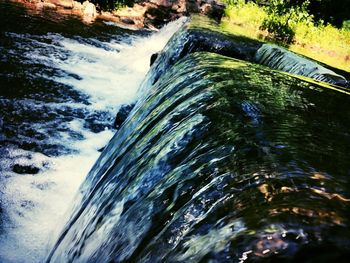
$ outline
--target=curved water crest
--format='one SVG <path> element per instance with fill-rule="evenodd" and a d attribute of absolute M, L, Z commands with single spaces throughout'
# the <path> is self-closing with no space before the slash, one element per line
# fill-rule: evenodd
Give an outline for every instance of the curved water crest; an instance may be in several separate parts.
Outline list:
<path fill-rule="evenodd" d="M 307 260 L 317 262 L 325 257 L 330 260 L 341 259 L 348 255 L 350 246 L 349 217 L 349 168 L 350 158 L 347 153 L 350 143 L 350 117 L 349 96 L 334 90 L 330 86 L 311 83 L 252 64 L 212 53 L 197 52 L 181 59 L 144 91 L 128 119 L 110 142 L 84 181 L 72 213 L 49 257 L 47 262 L 235 262 L 269 260 Z"/>
<path fill-rule="evenodd" d="M 307 77 L 312 78 L 316 80 L 338 85 L 343 86 L 348 86 L 349 82 L 342 76 L 314 62 L 295 54 L 280 47 L 273 45 L 267 44 L 263 44 L 257 51 L 255 55 L 255 61 L 260 64 L 267 66 L 273 69 L 284 71 L 290 73 Z"/>

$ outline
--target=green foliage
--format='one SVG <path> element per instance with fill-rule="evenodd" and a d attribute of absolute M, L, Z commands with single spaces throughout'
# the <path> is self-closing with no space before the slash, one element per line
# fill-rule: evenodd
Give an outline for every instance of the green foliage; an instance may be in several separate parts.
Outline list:
<path fill-rule="evenodd" d="M 272 0 L 268 6 L 266 7 L 266 11 L 268 15 L 261 25 L 261 30 L 267 30 L 271 34 L 278 40 L 288 44 L 293 42 L 295 34 L 296 25 L 300 23 L 313 24 L 313 17 L 307 13 L 307 6 L 309 5 L 309 1 L 305 1 L 301 6 L 288 6 L 288 2 L 281 0 Z"/>
<path fill-rule="evenodd" d="M 307 9 L 308 13 L 314 16 L 316 21 L 321 20 L 325 21 L 326 23 L 330 23 L 335 26 L 339 28 L 342 26 L 343 21 L 350 19 L 350 0 L 310 0 Z M 287 0 L 279 2 L 283 2 L 284 6 L 287 8 L 299 6 L 300 7 L 309 1 L 301 0 Z M 244 2 L 254 2 L 260 6 L 264 6 L 268 5 L 273 4 L 274 0 L 247 0 Z"/>
<path fill-rule="evenodd" d="M 307 4 L 302 5 L 296 4 L 297 0 L 293 1 L 275 1 L 274 5 L 268 5 L 271 1 L 265 0 L 259 1 L 251 1 L 227 0 L 233 4 L 228 4 L 221 26 L 225 31 L 255 39 L 262 39 L 281 44 L 281 42 L 288 43 L 288 48 L 293 51 L 330 65 L 350 72 L 350 20 L 344 21 L 341 29 L 337 28 L 333 25 L 321 19 L 318 19 L 308 13 Z"/>
<path fill-rule="evenodd" d="M 310 4 L 309 9 L 310 13 L 314 14 L 314 15 L 317 20 L 320 19 L 324 20 L 326 23 L 330 23 L 335 26 L 339 28 L 343 25 L 343 21 L 348 20 L 350 19 L 350 0 L 312 0 Z"/>
<path fill-rule="evenodd" d="M 98 9 L 103 10 L 111 10 L 118 9 L 125 6 L 131 6 L 133 5 L 135 1 L 133 0 L 89 0 L 96 5 Z M 80 0 L 83 1 L 85 0 Z"/>
<path fill-rule="evenodd" d="M 228 7 L 225 11 L 227 17 L 234 17 L 236 21 L 240 24 L 251 25 L 252 27 L 256 27 L 256 25 L 261 25 L 264 20 L 265 20 L 267 15 L 265 11 L 255 4 L 251 2 L 244 5 L 244 1 L 236 0 L 230 0 L 236 2 L 237 2 L 237 4 L 233 4 Z"/>
<path fill-rule="evenodd" d="M 246 1 L 242 0 L 227 0 L 226 3 L 231 6 L 240 5 L 244 5 Z"/>
<path fill-rule="evenodd" d="M 347 21 L 343 21 L 343 25 L 342 28 L 347 31 L 350 31 L 350 20 L 345 20 Z"/>

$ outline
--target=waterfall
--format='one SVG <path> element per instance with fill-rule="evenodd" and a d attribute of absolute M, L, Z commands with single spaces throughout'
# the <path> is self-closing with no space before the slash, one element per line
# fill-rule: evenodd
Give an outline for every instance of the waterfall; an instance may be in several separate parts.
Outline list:
<path fill-rule="evenodd" d="M 349 187 L 341 182 L 347 181 L 350 160 L 346 150 L 349 145 L 350 111 L 349 97 L 325 85 L 320 85 L 274 71 L 262 66 L 202 51 L 183 53 L 187 38 L 179 39 L 177 34 L 159 55 L 143 82 L 137 104 L 121 128 L 111 140 L 83 182 L 69 217 L 48 257 L 47 262 L 240 262 L 246 260 L 321 259 L 326 245 L 332 248 L 331 258 L 346 254 L 348 241 Z"/>
<path fill-rule="evenodd" d="M 350 113 L 350 99 L 348 90 L 277 71 L 279 70 L 303 75 L 334 84 L 348 84 L 342 77 L 283 50 L 241 37 L 223 33 L 212 25 L 203 25 L 201 21 L 185 23 L 186 18 L 171 23 L 157 33 L 128 31 L 101 21 L 86 26 L 74 17 L 62 17 L 58 24 L 48 13 L 31 15 L 9 3 L 0 3 L 0 7 L 10 15 L 0 17 L 0 151 L 1 209 L 0 262 L 218 262 L 304 261 L 313 262 L 342 260 L 348 257 L 350 249 L 350 187 L 349 183 Z M 111 126 L 116 114 L 124 103 L 136 105 L 117 131 Z"/>
<path fill-rule="evenodd" d="M 4 127 L 9 127 L 0 137 L 5 146 L 1 148 L 1 205 L 2 233 L 0 237 L 0 262 L 41 262 L 45 259 L 48 239 L 56 240 L 56 228 L 61 229 L 64 222 L 64 213 L 68 208 L 79 186 L 100 154 L 100 149 L 104 147 L 113 135 L 115 131 L 112 126 L 115 115 L 122 104 L 133 102 L 137 96 L 137 90 L 149 67 L 151 55 L 161 50 L 173 34 L 183 23 L 185 18 L 167 25 L 157 33 L 135 33 L 119 29 L 111 24 L 105 25 L 101 22 L 95 26 L 86 26 L 74 20 L 64 20 L 57 24 L 47 19 L 25 15 L 17 17 L 23 11 L 16 8 L 12 15 L 20 21 L 24 18 L 23 27 L 30 27 L 24 34 L 9 25 L 2 28 L 0 40 L 5 43 L 2 52 L 1 62 L 8 63 L 0 76 L 1 86 L 4 91 L 0 95 L 1 114 L 0 121 L 4 120 Z M 77 22 L 80 32 L 61 32 L 60 25 L 64 24 L 72 31 Z M 19 131 L 17 137 L 11 137 L 10 128 Z M 88 31 L 92 36 L 80 36 Z M 12 12 L 12 6 L 7 6 L 8 13 Z"/>
<path fill-rule="evenodd" d="M 348 85 L 347 80 L 342 76 L 320 65 L 315 62 L 309 60 L 275 45 L 263 44 L 257 51 L 255 55 L 255 61 L 260 64 L 265 65 L 273 69 L 279 70 L 290 73 L 307 77 L 312 78 L 319 81 L 327 82 L 333 84 L 344 86 Z"/>

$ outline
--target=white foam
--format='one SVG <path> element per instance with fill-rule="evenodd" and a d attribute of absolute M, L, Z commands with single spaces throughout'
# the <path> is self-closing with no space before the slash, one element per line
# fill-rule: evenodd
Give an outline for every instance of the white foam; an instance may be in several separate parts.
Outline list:
<path fill-rule="evenodd" d="M 71 52 L 71 56 L 67 59 L 62 59 L 53 54 L 49 59 L 49 63 L 54 65 L 68 73 L 65 77 L 56 77 L 55 80 L 64 84 L 70 85 L 84 92 L 90 96 L 90 99 L 96 108 L 101 109 L 110 108 L 118 104 L 131 102 L 136 96 L 138 88 L 150 66 L 150 56 L 155 53 L 163 49 L 168 40 L 185 21 L 185 17 L 167 25 L 158 32 L 146 38 L 140 37 L 135 37 L 131 39 L 131 43 L 122 43 L 114 41 L 108 42 L 101 42 L 101 46 L 108 47 L 110 49 L 96 48 L 95 46 L 80 42 L 79 40 L 63 38 L 60 36 L 52 35 L 56 42 L 66 50 Z M 70 76 L 74 74 L 80 76 L 82 81 Z M 40 59 L 40 55 L 36 54 L 36 57 Z"/>
<path fill-rule="evenodd" d="M 76 120 L 68 123 L 71 130 L 81 133 L 85 139 L 77 140 L 63 133 L 60 139 L 79 153 L 51 158 L 41 154 L 15 149 L 9 151 L 10 160 L 23 164 L 33 164 L 41 168 L 40 173 L 35 175 L 25 174 L 19 175 L 9 171 L 3 176 L 2 205 L 6 210 L 9 219 L 3 224 L 5 231 L 0 237 L 0 262 L 42 262 L 46 254 L 46 247 L 49 239 L 55 239 L 54 229 L 60 229 L 65 222 L 64 213 L 71 204 L 79 186 L 100 154 L 98 150 L 104 146 L 113 135 L 112 131 L 106 130 L 97 134 L 84 129 L 82 121 Z M 137 89 L 148 69 L 151 54 L 160 51 L 168 40 L 185 20 L 181 20 L 167 26 L 159 32 L 154 34 L 147 38 L 141 37 L 134 38 L 131 44 L 111 42 L 102 43 L 104 47 L 109 46 L 108 50 L 53 34 L 47 35 L 59 42 L 62 47 L 63 51 L 69 51 L 68 58 L 62 59 L 54 54 L 48 57 L 42 55 L 34 50 L 26 56 L 44 63 L 52 64 L 68 73 L 66 76 L 56 77 L 55 81 L 67 84 L 90 96 L 91 107 L 97 110 L 109 110 L 113 113 L 121 104 L 128 103 L 135 99 Z M 81 81 L 67 75 L 74 74 L 79 76 Z M 61 107 L 68 106 L 62 103 Z M 68 105 L 78 107 L 80 105 Z"/>
<path fill-rule="evenodd" d="M 43 163 L 48 167 L 38 174 L 34 175 L 20 175 L 10 174 L 6 180 L 6 187 L 4 191 L 6 211 L 11 221 L 5 224 L 7 234 L 0 241 L 0 259 L 3 257 L 14 262 L 38 262 L 38 258 L 43 257 L 46 246 L 49 238 L 55 228 L 62 223 L 62 216 L 70 203 L 74 194 L 92 165 L 99 155 L 98 149 L 102 148 L 109 140 L 112 136 L 114 132 L 107 130 L 96 134 L 83 129 L 83 124 L 77 120 L 70 123 L 72 130 L 83 132 L 84 140 L 72 142 L 67 139 L 66 143 L 70 143 L 71 147 L 79 151 L 79 154 L 50 158 L 38 153 L 32 153 L 21 150 L 15 150 L 9 153 L 14 157 L 20 156 L 15 162 L 25 164 L 34 164 L 41 168 Z M 30 159 L 25 157 L 30 155 Z M 24 260 L 23 255 L 27 255 Z"/>

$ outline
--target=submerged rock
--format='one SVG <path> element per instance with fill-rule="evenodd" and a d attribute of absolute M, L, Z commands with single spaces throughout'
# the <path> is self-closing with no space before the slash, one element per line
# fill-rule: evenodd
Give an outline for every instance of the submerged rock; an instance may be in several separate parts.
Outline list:
<path fill-rule="evenodd" d="M 150 65 L 151 67 L 159 55 L 159 53 L 155 53 L 151 55 L 150 61 Z"/>
<path fill-rule="evenodd" d="M 39 173 L 40 169 L 40 168 L 37 167 L 32 165 L 27 165 L 15 164 L 13 167 L 13 172 L 17 173 L 18 174 L 35 174 Z"/>
<path fill-rule="evenodd" d="M 128 104 L 126 105 L 122 105 L 117 114 L 115 119 L 113 127 L 117 129 L 119 129 L 121 125 L 122 125 L 129 115 L 132 109 L 134 108 L 135 104 Z"/>

